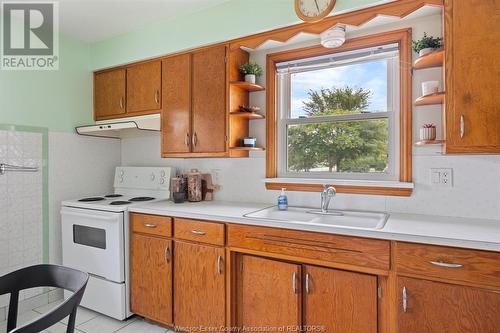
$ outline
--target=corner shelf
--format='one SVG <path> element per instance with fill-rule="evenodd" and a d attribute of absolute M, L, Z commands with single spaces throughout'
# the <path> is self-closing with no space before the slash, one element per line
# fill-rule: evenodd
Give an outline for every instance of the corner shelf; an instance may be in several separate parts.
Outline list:
<path fill-rule="evenodd" d="M 261 114 L 250 112 L 230 112 L 229 114 L 232 116 L 244 118 L 251 120 L 260 119 L 265 119 L 265 116 Z"/>
<path fill-rule="evenodd" d="M 242 81 L 231 81 L 230 84 L 231 85 L 245 90 L 250 92 L 263 91 L 265 90 L 265 88 L 257 84 L 253 84 L 248 82 Z"/>
<path fill-rule="evenodd" d="M 435 145 L 441 145 L 445 143 L 445 140 L 423 140 L 415 142 L 415 146 Z"/>
<path fill-rule="evenodd" d="M 258 147 L 231 147 L 228 149 L 232 150 L 241 151 L 264 151 L 265 149 L 266 148 Z"/>
<path fill-rule="evenodd" d="M 430 53 L 416 59 L 413 66 L 414 69 L 423 69 L 428 68 L 439 67 L 443 66 L 445 53 L 444 49 L 439 49 L 441 50 L 434 51 Z"/>
<path fill-rule="evenodd" d="M 415 106 L 431 105 L 438 104 L 443 104 L 445 95 L 445 92 L 437 92 L 439 93 L 428 94 L 430 95 L 425 95 L 420 97 L 415 100 Z"/>

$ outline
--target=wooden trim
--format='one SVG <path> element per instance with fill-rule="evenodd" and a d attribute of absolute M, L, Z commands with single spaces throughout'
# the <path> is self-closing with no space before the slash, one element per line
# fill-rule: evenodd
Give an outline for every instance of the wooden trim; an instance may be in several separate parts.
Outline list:
<path fill-rule="evenodd" d="M 338 193 L 353 194 L 382 195 L 395 196 L 411 196 L 413 189 L 409 188 L 383 187 L 362 186 L 348 185 L 335 185 L 334 180 L 332 183 Z M 289 191 L 321 192 L 325 189 L 323 184 L 310 184 L 282 183 L 266 182 L 266 190 L 280 190 L 285 187 Z"/>
<path fill-rule="evenodd" d="M 351 50 L 360 48 L 369 47 L 391 43 L 398 43 L 400 47 L 400 158 L 399 182 L 412 182 L 412 117 L 411 108 L 412 104 L 411 95 L 412 91 L 411 62 L 411 29 L 402 29 L 351 39 L 340 47 L 332 50 L 325 48 L 320 45 L 275 53 L 267 55 L 267 87 L 268 91 L 266 105 L 267 133 L 266 178 L 276 178 L 278 169 L 277 148 L 277 119 L 276 72 L 276 63 Z M 345 193 L 401 195 L 409 196 L 412 189 L 393 189 L 389 191 L 385 188 L 344 187 Z M 309 191 L 317 191 L 319 185 L 304 185 L 302 190 Z M 291 184 L 284 184 L 287 189 L 301 190 L 301 185 Z M 267 188 L 275 186 L 266 183 Z"/>

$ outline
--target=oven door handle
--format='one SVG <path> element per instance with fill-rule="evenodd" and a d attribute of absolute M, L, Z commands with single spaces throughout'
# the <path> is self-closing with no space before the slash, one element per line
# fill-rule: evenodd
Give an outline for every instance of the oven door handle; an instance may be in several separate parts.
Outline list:
<path fill-rule="evenodd" d="M 61 214 L 64 215 L 71 216 L 75 216 L 89 218 L 101 220 L 112 221 L 116 220 L 116 216 L 105 216 L 88 214 L 72 212 L 71 213 L 69 212 L 62 211 Z"/>

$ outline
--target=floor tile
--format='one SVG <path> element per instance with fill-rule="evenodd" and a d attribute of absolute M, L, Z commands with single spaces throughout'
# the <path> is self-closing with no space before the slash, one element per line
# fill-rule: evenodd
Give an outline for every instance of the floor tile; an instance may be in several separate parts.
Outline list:
<path fill-rule="evenodd" d="M 53 302 L 36 308 L 32 310 L 34 311 L 41 314 L 44 314 L 52 310 L 56 307 L 60 305 L 63 301 L 64 300 L 60 300 Z"/>
<path fill-rule="evenodd" d="M 166 333 L 168 330 L 164 327 L 158 326 L 148 322 L 142 319 L 138 319 L 121 329 L 116 332 L 117 333 Z"/>
<path fill-rule="evenodd" d="M 42 316 L 38 313 L 33 311 L 27 311 L 23 313 L 18 315 L 18 320 L 17 325 L 18 327 L 31 321 Z M 4 322 L 0 322 L 0 332 L 6 332 L 7 326 L 7 321 L 2 321 Z"/>
<path fill-rule="evenodd" d="M 76 325 L 78 329 L 86 333 L 111 333 L 116 331 L 134 322 L 134 321 L 138 319 L 134 317 L 126 321 L 121 321 L 102 315 L 100 315 L 80 325 Z"/>
<path fill-rule="evenodd" d="M 75 326 L 78 326 L 82 324 L 99 316 L 100 316 L 100 314 L 82 307 L 79 307 L 77 313 L 76 319 L 75 322 Z M 69 323 L 68 322 L 68 317 L 61 321 L 61 322 L 65 324 Z"/>

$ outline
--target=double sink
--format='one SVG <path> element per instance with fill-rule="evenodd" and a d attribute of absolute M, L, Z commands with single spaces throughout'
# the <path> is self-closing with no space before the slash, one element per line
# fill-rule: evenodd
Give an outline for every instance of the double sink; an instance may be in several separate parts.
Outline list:
<path fill-rule="evenodd" d="M 243 215 L 249 218 L 301 224 L 329 227 L 336 227 L 371 230 L 378 230 L 383 228 L 387 222 L 389 214 L 381 212 L 371 212 L 344 210 L 331 210 L 324 212 L 320 210 L 315 210 L 310 208 L 296 207 L 289 207 L 288 210 L 280 211 L 276 205 Z"/>

